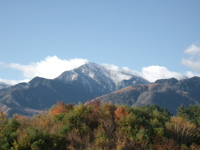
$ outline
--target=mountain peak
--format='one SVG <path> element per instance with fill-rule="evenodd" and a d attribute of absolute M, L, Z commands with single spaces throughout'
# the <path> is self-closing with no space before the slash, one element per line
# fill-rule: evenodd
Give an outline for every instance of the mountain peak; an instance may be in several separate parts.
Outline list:
<path fill-rule="evenodd" d="M 110 65 L 101 65 L 91 62 L 89 62 L 75 69 L 63 72 L 61 75 L 54 79 L 47 79 L 39 77 L 36 77 L 28 83 L 21 83 L 17 85 L 4 90 L 0 90 L 0 105 L 2 103 L 10 108 L 16 107 L 19 111 L 18 112 L 22 113 L 26 113 L 30 110 L 25 111 L 25 108 L 30 108 L 36 111 L 48 108 L 50 107 L 58 101 L 62 101 L 66 103 L 77 103 L 80 101 L 83 103 L 96 97 L 107 94 L 111 92 L 131 85 L 138 84 L 146 84 L 148 81 L 125 70 L 125 69 Z M 8 115 L 12 115 L 14 111 Z M 12 102 L 12 105 L 9 103 Z"/>
<path fill-rule="evenodd" d="M 64 72 L 58 77 L 56 79 L 63 81 L 66 83 L 69 82 L 73 82 L 78 80 L 84 83 L 90 84 L 91 82 L 95 82 L 98 84 L 107 88 L 111 91 L 112 91 L 125 87 L 129 85 L 138 84 L 148 84 L 149 82 L 141 77 L 135 75 L 121 68 L 115 66 L 105 65 L 101 65 L 91 62 L 89 62 L 73 70 Z"/>

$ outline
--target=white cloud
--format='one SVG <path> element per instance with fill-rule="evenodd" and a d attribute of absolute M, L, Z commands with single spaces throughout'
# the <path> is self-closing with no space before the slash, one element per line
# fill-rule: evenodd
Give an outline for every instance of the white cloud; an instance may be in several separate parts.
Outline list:
<path fill-rule="evenodd" d="M 106 70 L 109 77 L 111 77 L 111 78 L 115 83 L 117 86 L 121 81 L 130 79 L 132 74 L 133 75 L 139 76 L 139 73 L 136 71 L 130 69 L 126 67 L 123 67 L 121 68 L 115 65 L 106 64 L 102 64 L 102 65 Z"/>
<path fill-rule="evenodd" d="M 190 78 L 196 76 L 200 76 L 200 74 L 195 72 L 187 71 L 186 74 L 186 76 Z"/>
<path fill-rule="evenodd" d="M 174 77 L 174 78 L 178 79 L 182 79 L 185 77 L 181 74 L 176 72 L 170 71 L 165 67 L 161 66 L 150 66 L 142 68 L 141 76 L 151 82 L 153 82 L 157 80 L 158 79 L 165 79 Z"/>
<path fill-rule="evenodd" d="M 55 78 L 61 74 L 62 72 L 76 68 L 88 62 L 88 60 L 84 59 L 73 59 L 69 60 L 59 59 L 58 57 L 54 56 L 48 56 L 43 60 L 39 62 L 35 62 L 28 65 L 24 65 L 16 63 L 9 64 L 1 63 L 0 64 L 0 65 L 5 67 L 10 68 L 17 70 L 22 71 L 23 75 L 23 77 L 27 79 L 26 82 L 29 78 L 29 80 L 37 76 L 46 78 L 51 79 Z M 14 83 L 16 81 L 11 81 L 11 83 Z"/>
<path fill-rule="evenodd" d="M 195 71 L 199 72 L 200 70 L 200 61 L 195 61 L 194 59 L 190 58 L 183 58 L 181 62 L 182 64 L 186 66 Z"/>
<path fill-rule="evenodd" d="M 103 65 L 106 69 L 116 72 L 125 72 L 126 74 L 130 74 L 139 75 L 139 73 L 137 71 L 129 69 L 130 68 L 124 67 L 119 67 L 115 65 L 109 64 L 102 64 L 102 67 Z"/>
<path fill-rule="evenodd" d="M 198 53 L 200 53 L 200 47 L 197 47 L 197 46 L 193 44 L 185 50 L 184 53 L 192 55 L 194 55 Z"/>
<path fill-rule="evenodd" d="M 186 58 L 182 58 L 182 59 L 181 63 L 191 69 L 195 71 L 196 72 L 200 72 L 200 47 L 197 47 L 197 46 L 193 44 L 184 51 L 185 54 L 188 54 L 188 57 Z"/>
<path fill-rule="evenodd" d="M 121 68 L 117 66 L 113 65 L 103 64 L 103 66 L 110 70 L 111 70 L 112 74 L 113 80 L 119 81 L 119 82 L 126 79 L 128 79 L 131 77 L 128 74 L 144 77 L 143 78 L 151 82 L 153 82 L 159 79 L 166 79 L 174 77 L 175 78 L 179 80 L 185 78 L 185 76 L 180 73 L 174 72 L 169 70 L 165 67 L 161 66 L 150 66 L 142 68 L 142 71 L 140 72 L 133 70 L 130 69 L 125 67 Z M 123 74 L 122 71 L 126 72 L 127 74 Z"/>

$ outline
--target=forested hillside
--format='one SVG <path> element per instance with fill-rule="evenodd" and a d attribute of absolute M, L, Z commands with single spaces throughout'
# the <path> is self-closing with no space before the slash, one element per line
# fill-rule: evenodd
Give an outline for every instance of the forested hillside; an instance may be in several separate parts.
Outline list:
<path fill-rule="evenodd" d="M 85 150 L 83 149 L 92 150 L 127 150 L 132 149 L 151 150 L 168 150 L 166 149 L 175 150 L 195 150 L 200 149 L 200 105 L 192 105 L 186 108 L 182 104 L 178 109 L 176 116 L 171 116 L 167 110 L 156 105 L 148 105 L 141 107 L 133 107 L 122 105 L 115 105 L 107 103 L 100 105 L 100 101 L 95 100 L 93 101 L 89 101 L 86 105 L 80 104 L 76 105 L 59 102 L 49 110 L 46 112 L 41 113 L 32 117 L 26 117 L 15 114 L 11 119 L 7 118 L 1 111 L 0 116 L 0 150 L 6 150 L 10 149 L 15 150 L 42 150 L 46 149 L 51 150 Z"/>

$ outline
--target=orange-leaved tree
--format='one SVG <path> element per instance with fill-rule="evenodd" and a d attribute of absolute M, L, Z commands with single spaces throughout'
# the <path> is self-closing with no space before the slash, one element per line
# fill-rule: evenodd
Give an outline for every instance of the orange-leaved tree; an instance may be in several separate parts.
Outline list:
<path fill-rule="evenodd" d="M 57 104 L 58 105 L 53 106 L 49 111 L 50 116 L 52 116 L 57 115 L 61 113 L 65 113 L 72 109 L 74 106 L 74 104 L 66 104 L 66 105 L 62 102 L 58 101 Z"/>
<path fill-rule="evenodd" d="M 119 118 L 123 116 L 125 117 L 128 116 L 129 113 L 128 110 L 120 106 L 118 106 L 115 111 L 114 110 L 116 120 L 117 120 L 121 119 Z"/>

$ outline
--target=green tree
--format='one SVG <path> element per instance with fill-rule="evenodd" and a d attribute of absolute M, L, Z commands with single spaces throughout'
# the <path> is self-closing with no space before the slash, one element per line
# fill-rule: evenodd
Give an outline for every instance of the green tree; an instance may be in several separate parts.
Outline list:
<path fill-rule="evenodd" d="M 191 122 L 195 124 L 199 127 L 200 127 L 200 105 L 189 105 L 188 108 L 185 108 L 183 104 L 181 104 L 177 111 L 177 116 L 178 116 L 182 117 Z"/>

